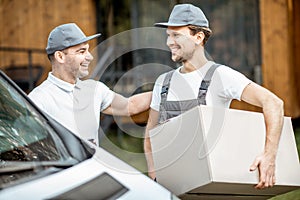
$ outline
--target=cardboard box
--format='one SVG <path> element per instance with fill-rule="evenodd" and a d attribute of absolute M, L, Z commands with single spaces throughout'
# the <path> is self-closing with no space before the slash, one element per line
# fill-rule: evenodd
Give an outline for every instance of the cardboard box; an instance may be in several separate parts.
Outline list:
<path fill-rule="evenodd" d="M 258 171 L 250 172 L 249 169 L 255 158 L 263 152 L 265 140 L 265 126 L 263 114 L 259 113 L 232 109 L 214 108 L 206 106 L 199 106 L 158 126 L 150 131 L 154 163 L 158 182 L 180 197 L 191 199 L 200 199 L 201 195 L 205 199 L 215 199 L 214 196 L 218 196 L 218 199 L 245 199 L 266 199 L 270 197 L 300 188 L 300 168 L 298 155 L 292 126 L 290 118 L 284 117 L 284 125 L 279 145 L 276 162 L 276 185 L 271 188 L 260 190 L 253 188 L 258 182 Z"/>

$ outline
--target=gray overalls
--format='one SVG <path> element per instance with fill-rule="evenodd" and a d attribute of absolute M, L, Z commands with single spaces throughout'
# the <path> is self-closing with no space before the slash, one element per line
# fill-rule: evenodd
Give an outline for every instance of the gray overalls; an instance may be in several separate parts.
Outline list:
<path fill-rule="evenodd" d="M 215 70 L 219 65 L 220 64 L 213 64 L 208 70 L 203 79 L 199 88 L 198 98 L 196 99 L 185 100 L 179 101 L 167 101 L 168 90 L 170 86 L 170 83 L 174 70 L 171 71 L 166 74 L 163 84 L 161 94 L 161 100 L 159 112 L 160 114 L 159 119 L 159 123 L 162 123 L 168 119 L 179 115 L 199 105 L 206 105 L 206 97 L 207 91 L 211 81 L 211 79 Z"/>

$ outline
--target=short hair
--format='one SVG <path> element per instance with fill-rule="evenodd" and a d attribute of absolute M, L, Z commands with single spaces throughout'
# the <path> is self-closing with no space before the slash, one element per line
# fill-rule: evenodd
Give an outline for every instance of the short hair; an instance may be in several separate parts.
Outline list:
<path fill-rule="evenodd" d="M 52 63 L 54 60 L 54 53 L 52 54 L 48 54 L 47 56 L 50 62 Z"/>
<path fill-rule="evenodd" d="M 203 41 L 203 45 L 205 45 L 209 38 L 212 34 L 212 30 L 207 27 L 203 27 L 192 25 L 188 25 L 188 27 L 190 30 L 191 35 L 194 35 L 198 33 L 199 32 L 203 32 L 205 36 L 204 40 Z"/>

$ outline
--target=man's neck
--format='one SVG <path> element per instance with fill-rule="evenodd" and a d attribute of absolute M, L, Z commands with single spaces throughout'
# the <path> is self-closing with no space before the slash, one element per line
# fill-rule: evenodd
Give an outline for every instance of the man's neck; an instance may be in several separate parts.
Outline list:
<path fill-rule="evenodd" d="M 75 84 L 76 83 L 76 79 L 75 79 L 72 77 L 71 77 L 64 73 L 59 73 L 55 70 L 52 70 L 52 75 L 59 79 L 60 79 L 71 84 Z"/>
<path fill-rule="evenodd" d="M 187 73 L 192 72 L 199 69 L 205 65 L 208 61 L 207 59 L 203 59 L 203 60 L 193 63 L 188 61 L 183 62 L 183 66 L 180 70 L 181 73 Z"/>

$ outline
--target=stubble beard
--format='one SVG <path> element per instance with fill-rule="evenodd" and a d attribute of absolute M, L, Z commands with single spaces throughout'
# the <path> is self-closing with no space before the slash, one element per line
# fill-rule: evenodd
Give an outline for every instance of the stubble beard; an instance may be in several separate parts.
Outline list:
<path fill-rule="evenodd" d="M 84 69 L 83 71 L 82 69 L 78 71 L 78 78 L 84 78 L 88 76 L 89 74 L 88 68 L 87 70 Z"/>
<path fill-rule="evenodd" d="M 189 59 L 191 59 L 194 53 L 194 51 L 188 53 L 181 55 L 183 56 L 179 56 L 177 55 L 176 57 L 176 55 L 172 57 L 172 60 L 177 63 L 183 63 L 187 61 Z"/>

